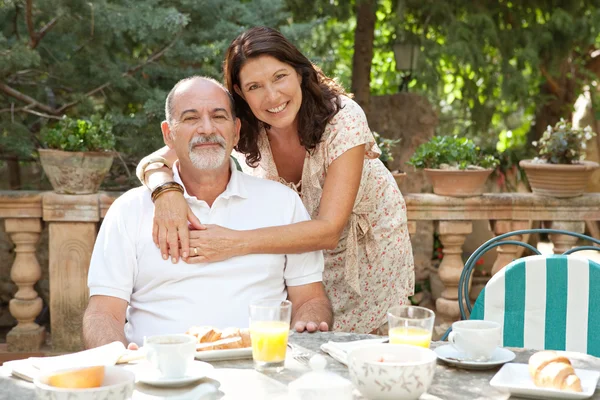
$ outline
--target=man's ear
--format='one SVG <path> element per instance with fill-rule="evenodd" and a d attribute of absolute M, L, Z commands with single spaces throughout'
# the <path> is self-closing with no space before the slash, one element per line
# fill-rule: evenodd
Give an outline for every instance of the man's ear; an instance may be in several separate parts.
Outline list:
<path fill-rule="evenodd" d="M 170 148 L 173 148 L 174 135 L 168 122 L 164 120 L 161 124 L 161 129 L 163 136 L 164 143 Z"/>
<path fill-rule="evenodd" d="M 237 94 L 241 97 L 242 97 L 242 99 L 246 100 L 244 95 L 243 93 L 237 84 L 235 86 L 234 84 L 234 89 Z"/>
<path fill-rule="evenodd" d="M 240 136 L 241 124 L 241 120 L 238 118 L 236 118 L 235 121 L 235 125 L 234 130 L 235 128 L 234 146 L 235 146 L 238 144 Z"/>

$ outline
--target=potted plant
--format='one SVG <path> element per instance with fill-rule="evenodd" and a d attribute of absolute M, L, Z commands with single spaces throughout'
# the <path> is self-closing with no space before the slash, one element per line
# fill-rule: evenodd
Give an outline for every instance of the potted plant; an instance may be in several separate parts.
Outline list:
<path fill-rule="evenodd" d="M 499 162 L 493 155 L 485 155 L 477 145 L 470 139 L 450 136 L 435 136 L 428 142 L 421 144 L 407 163 L 418 169 L 423 169 L 426 175 L 432 184 L 434 193 L 440 195 L 458 197 L 466 197 L 480 195 L 487 179 Z"/>
<path fill-rule="evenodd" d="M 533 142 L 534 147 L 538 147 L 538 156 L 531 160 L 522 160 L 519 164 L 525 171 L 533 193 L 545 196 L 563 198 L 577 197 L 584 193 L 590 177 L 593 171 L 599 167 L 598 163 L 585 160 L 586 143 L 596 135 L 589 126 L 582 129 L 576 129 L 562 118 L 554 127 L 548 126 L 539 142 Z"/>
<path fill-rule="evenodd" d="M 101 183 L 112 164 L 115 141 L 111 121 L 96 114 L 86 119 L 76 119 L 65 116 L 54 126 L 45 128 L 41 134 L 41 140 L 46 149 L 38 149 L 42 166 L 55 192 L 66 194 L 89 194 L 96 193 Z"/>
<path fill-rule="evenodd" d="M 391 139 L 385 138 L 376 132 L 372 132 L 376 140 L 376 142 L 381 151 L 381 154 L 379 158 L 387 169 L 390 171 L 396 181 L 399 188 L 406 177 L 406 173 L 402 171 L 398 170 L 391 170 L 390 163 L 393 161 L 392 150 L 402 139 Z"/>

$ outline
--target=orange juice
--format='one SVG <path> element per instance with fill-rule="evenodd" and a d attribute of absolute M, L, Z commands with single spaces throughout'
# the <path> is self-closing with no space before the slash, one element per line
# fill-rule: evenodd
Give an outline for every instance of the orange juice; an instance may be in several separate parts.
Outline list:
<path fill-rule="evenodd" d="M 422 328 L 416 327 L 396 327 L 389 330 L 389 338 L 391 344 L 405 344 L 419 346 L 427 348 L 431 345 L 430 344 L 432 333 L 428 330 Z"/>
<path fill-rule="evenodd" d="M 278 321 L 259 321 L 250 323 L 250 331 L 252 346 L 253 360 L 263 362 L 283 362 L 285 359 L 289 328 L 289 323 Z"/>

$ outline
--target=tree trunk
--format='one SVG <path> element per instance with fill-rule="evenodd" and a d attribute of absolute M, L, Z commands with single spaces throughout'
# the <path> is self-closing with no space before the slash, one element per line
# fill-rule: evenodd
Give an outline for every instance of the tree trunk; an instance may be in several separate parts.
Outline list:
<path fill-rule="evenodd" d="M 17 190 L 21 188 L 20 169 L 19 162 L 16 157 L 12 158 L 12 157 L 7 160 L 7 165 L 9 180 L 9 188 L 12 190 Z"/>
<path fill-rule="evenodd" d="M 528 143 L 539 140 L 549 125 L 553 126 L 562 118 L 570 122 L 576 97 L 576 90 L 577 84 L 574 78 L 577 74 L 573 65 L 567 58 L 561 64 L 558 77 L 550 76 L 545 68 L 542 69 L 547 81 L 541 84 L 540 93 L 540 97 L 546 101 L 538 107 L 535 117 L 535 125 L 532 126 L 528 134 Z"/>
<path fill-rule="evenodd" d="M 356 17 L 357 21 L 355 33 L 355 38 L 352 71 L 352 77 L 351 90 L 354 94 L 357 102 L 363 109 L 367 115 L 369 111 L 370 95 L 370 74 L 373 56 L 374 40 L 374 33 L 376 20 L 377 0 L 357 0 L 356 9 Z"/>

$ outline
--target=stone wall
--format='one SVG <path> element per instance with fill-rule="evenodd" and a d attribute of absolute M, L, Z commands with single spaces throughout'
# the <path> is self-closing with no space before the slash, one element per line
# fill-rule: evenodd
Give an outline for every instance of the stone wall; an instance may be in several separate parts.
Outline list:
<path fill-rule="evenodd" d="M 438 120 L 435 110 L 425 97 L 416 94 L 403 92 L 391 95 L 381 96 L 375 96 L 371 98 L 371 111 L 368 116 L 370 128 L 387 138 L 401 140 L 392 152 L 394 159 L 389 167 L 393 170 L 397 169 L 407 172 L 407 177 L 400 187 L 401 193 L 416 193 L 431 192 L 431 186 L 422 171 L 415 171 L 412 166 L 406 164 L 418 146 L 434 136 Z M 423 280 L 427 278 L 432 255 L 434 223 L 420 220 L 417 224 L 417 232 L 413 237 L 412 242 L 415 260 L 415 271 L 417 280 Z"/>

